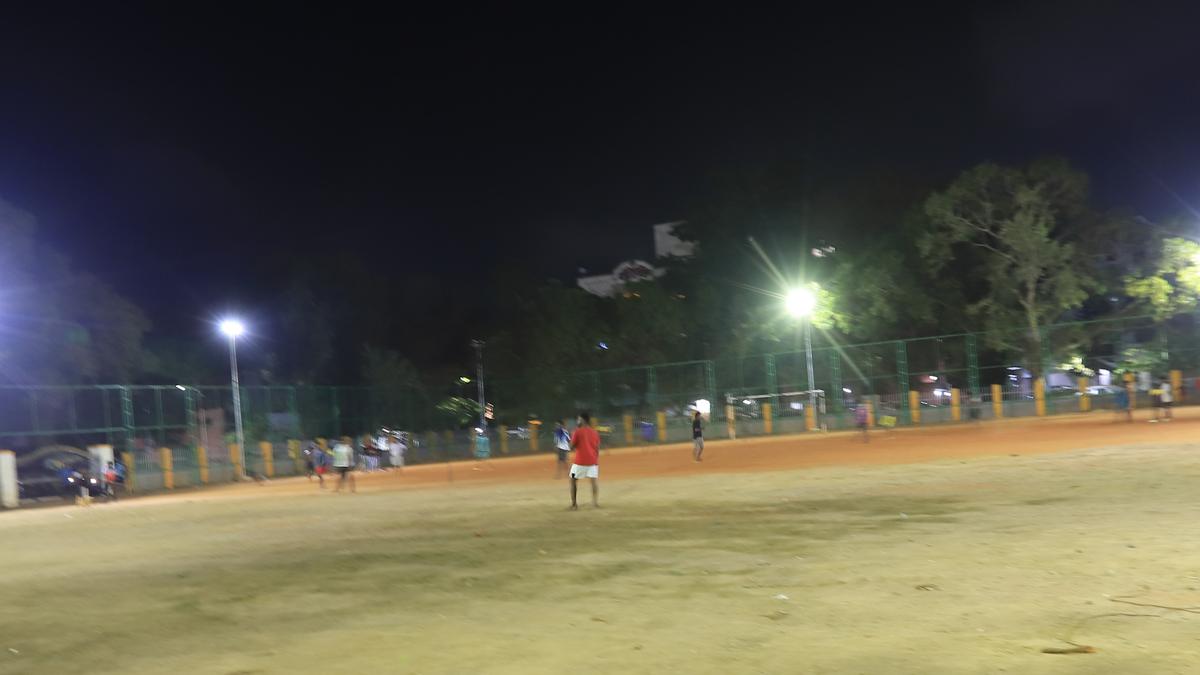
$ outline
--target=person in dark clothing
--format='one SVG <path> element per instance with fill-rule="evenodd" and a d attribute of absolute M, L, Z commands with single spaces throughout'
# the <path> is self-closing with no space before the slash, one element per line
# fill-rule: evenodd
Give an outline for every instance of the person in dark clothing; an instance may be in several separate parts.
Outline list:
<path fill-rule="evenodd" d="M 702 455 L 704 448 L 704 443 L 702 423 L 702 414 L 697 410 L 694 415 L 692 423 L 693 441 L 693 451 L 694 461 L 698 462 L 702 461 Z"/>

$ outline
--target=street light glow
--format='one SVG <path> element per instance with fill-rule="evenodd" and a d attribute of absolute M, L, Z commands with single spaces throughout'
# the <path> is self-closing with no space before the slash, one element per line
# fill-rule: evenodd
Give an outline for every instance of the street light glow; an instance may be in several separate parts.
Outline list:
<path fill-rule="evenodd" d="M 231 338 L 237 338 L 244 334 L 245 330 L 245 326 L 243 322 L 237 319 L 229 318 L 221 321 L 219 325 L 219 330 L 225 335 Z"/>
<path fill-rule="evenodd" d="M 816 295 L 812 289 L 803 287 L 793 289 L 786 294 L 785 299 L 785 307 L 788 313 L 797 318 L 802 318 L 810 316 L 816 307 L 817 299 Z"/>
<path fill-rule="evenodd" d="M 458 379 L 460 383 L 464 384 L 468 384 L 472 381 L 469 377 L 465 376 L 460 376 Z"/>

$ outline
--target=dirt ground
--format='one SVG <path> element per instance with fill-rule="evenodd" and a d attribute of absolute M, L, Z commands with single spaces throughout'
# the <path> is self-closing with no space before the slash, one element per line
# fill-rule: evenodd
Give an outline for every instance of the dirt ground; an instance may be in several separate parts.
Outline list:
<path fill-rule="evenodd" d="M 65 507 L 0 514 L 4 575 L 0 579 L 0 673 L 56 673 L 80 668 L 112 673 L 539 673 L 544 672 L 833 673 L 1200 673 L 1200 542 L 1194 536 L 1200 468 L 1200 415 L 1183 410 L 1171 424 L 1117 423 L 1107 414 L 875 433 L 868 445 L 852 434 L 710 442 L 703 464 L 692 463 L 688 446 L 617 450 L 602 457 L 602 510 L 565 511 L 565 481 L 554 481 L 552 455 L 494 460 L 477 472 L 470 463 L 424 466 L 361 478 L 357 495 L 336 495 L 300 479 L 186 492 L 87 508 Z M 1087 644 L 1095 653 L 1059 655 L 1043 650 Z"/>

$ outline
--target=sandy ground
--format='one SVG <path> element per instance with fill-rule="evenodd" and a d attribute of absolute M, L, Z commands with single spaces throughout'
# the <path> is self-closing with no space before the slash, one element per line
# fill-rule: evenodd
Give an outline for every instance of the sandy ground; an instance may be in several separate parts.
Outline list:
<path fill-rule="evenodd" d="M 698 466 L 685 446 L 614 451 L 602 459 L 602 509 L 565 512 L 565 481 L 554 482 L 551 456 L 497 460 L 478 472 L 469 464 L 424 466 L 361 478 L 359 495 L 323 493 L 302 479 L 188 492 L 87 508 L 40 509 L 0 515 L 5 575 L 0 580 L 0 673 L 56 673 L 79 668 L 112 673 L 539 673 L 544 672 L 833 673 L 1200 673 L 1200 543 L 1196 538 L 1200 419 L 1190 413 L 1169 424 L 1117 424 L 1106 414 L 881 433 L 865 446 L 854 434 L 713 442 Z M 1051 656 L 1042 649 L 1089 645 L 1095 653 Z"/>

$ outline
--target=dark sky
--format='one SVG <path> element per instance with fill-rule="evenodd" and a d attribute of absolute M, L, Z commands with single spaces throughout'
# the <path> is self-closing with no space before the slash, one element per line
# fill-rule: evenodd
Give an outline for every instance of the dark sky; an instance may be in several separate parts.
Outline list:
<path fill-rule="evenodd" d="M 1194 36 L 1196 12 L 1150 3 L 999 3 L 918 7 L 911 4 L 881 14 L 869 8 L 691 24 L 682 16 L 578 17 L 558 23 L 516 15 L 437 17 L 356 13 L 298 15 L 289 7 L 208 14 L 66 14 L 8 19 L 0 29 L 0 197 L 36 214 L 43 236 L 147 308 L 160 331 L 188 332 L 225 305 L 260 303 L 283 284 L 292 265 L 325 266 L 341 251 L 352 251 L 394 285 L 419 278 L 471 311 L 486 309 L 476 290 L 508 266 L 567 279 L 577 266 L 605 268 L 626 257 L 649 254 L 651 224 L 680 217 L 702 196 L 712 175 L 772 164 L 808 165 L 816 189 L 853 199 L 865 176 L 916 174 L 945 176 L 980 160 L 1020 161 L 1041 153 L 1064 153 L 1094 174 L 1097 200 L 1158 216 L 1180 208 L 1166 188 L 1200 204 L 1200 49 Z"/>

